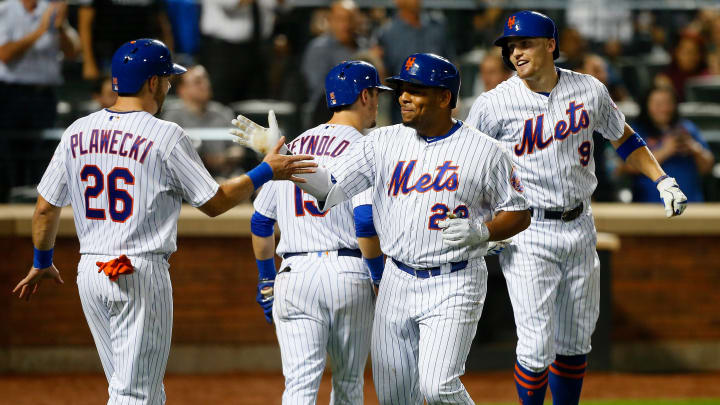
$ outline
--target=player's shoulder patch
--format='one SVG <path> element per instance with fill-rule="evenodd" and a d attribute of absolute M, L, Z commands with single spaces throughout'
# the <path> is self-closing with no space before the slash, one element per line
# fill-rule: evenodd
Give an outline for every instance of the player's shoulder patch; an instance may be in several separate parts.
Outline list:
<path fill-rule="evenodd" d="M 511 169 L 510 179 L 509 180 L 510 184 L 518 193 L 522 193 L 524 192 L 524 188 L 521 183 L 518 173 L 515 166 L 513 165 Z"/>

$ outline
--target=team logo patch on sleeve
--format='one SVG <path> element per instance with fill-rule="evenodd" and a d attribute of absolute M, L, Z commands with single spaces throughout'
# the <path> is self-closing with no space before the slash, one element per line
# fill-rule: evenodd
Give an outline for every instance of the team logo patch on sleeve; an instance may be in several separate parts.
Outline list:
<path fill-rule="evenodd" d="M 510 183 L 511 185 L 517 192 L 522 193 L 524 192 L 524 188 L 521 183 L 518 175 L 516 171 L 514 166 L 513 166 L 510 177 Z"/>

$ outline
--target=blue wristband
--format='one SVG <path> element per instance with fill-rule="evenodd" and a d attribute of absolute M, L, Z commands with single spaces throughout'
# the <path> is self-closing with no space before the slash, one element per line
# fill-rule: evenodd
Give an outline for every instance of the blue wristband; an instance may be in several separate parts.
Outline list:
<path fill-rule="evenodd" d="M 258 268 L 259 274 L 259 280 L 274 280 L 276 276 L 276 270 L 275 266 L 274 257 L 269 259 L 261 260 L 256 259 L 256 263 Z"/>
<path fill-rule="evenodd" d="M 53 256 L 54 248 L 47 250 L 38 250 L 37 248 L 33 248 L 34 252 L 33 263 L 33 268 L 43 269 L 51 266 L 53 262 Z"/>
<path fill-rule="evenodd" d="M 256 190 L 257 189 L 264 184 L 269 181 L 273 178 L 273 172 L 271 167 L 267 162 L 263 162 L 245 174 L 247 174 L 250 178 Z"/>
<path fill-rule="evenodd" d="M 382 254 L 377 257 L 369 259 L 370 258 L 362 258 L 368 267 L 370 271 L 370 275 L 373 283 L 378 284 L 382 277 L 384 270 L 384 258 Z"/>
<path fill-rule="evenodd" d="M 659 177 L 659 178 L 654 181 L 656 185 L 660 183 L 663 180 L 670 177 L 666 174 Z"/>
<path fill-rule="evenodd" d="M 638 149 L 646 146 L 646 142 L 636 133 L 632 133 L 624 143 L 618 147 L 616 151 L 620 157 L 625 161 L 629 156 L 633 152 Z"/>

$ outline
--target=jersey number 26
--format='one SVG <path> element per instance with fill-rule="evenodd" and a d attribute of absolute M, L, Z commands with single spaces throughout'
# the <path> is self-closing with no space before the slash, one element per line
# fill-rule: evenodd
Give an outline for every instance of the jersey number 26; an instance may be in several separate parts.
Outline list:
<path fill-rule="evenodd" d="M 107 176 L 107 181 L 105 181 L 105 177 L 101 170 L 95 165 L 85 165 L 80 172 L 82 182 L 89 182 L 92 176 L 94 184 L 86 186 L 84 195 L 85 201 L 86 218 L 94 220 L 106 220 L 106 214 L 104 209 L 90 208 L 90 200 L 98 198 L 105 189 L 107 183 L 108 210 L 112 221 L 121 223 L 126 221 L 133 213 L 133 198 L 127 191 L 118 187 L 118 180 L 122 180 L 125 185 L 134 185 L 135 179 L 131 172 L 127 168 L 121 167 L 114 167 Z M 121 203 L 121 209 L 118 209 L 118 203 Z"/>

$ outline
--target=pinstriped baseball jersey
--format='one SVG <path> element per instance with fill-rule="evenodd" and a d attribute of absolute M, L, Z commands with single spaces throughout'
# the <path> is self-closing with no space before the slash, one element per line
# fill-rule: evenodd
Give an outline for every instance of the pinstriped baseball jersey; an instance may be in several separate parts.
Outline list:
<path fill-rule="evenodd" d="M 328 251 L 343 248 L 358 249 L 358 245 L 353 218 L 353 207 L 371 203 L 368 191 L 359 195 L 350 202 L 342 203 L 323 213 L 319 210 L 316 199 L 288 181 L 270 182 L 264 185 L 254 203 L 256 211 L 265 216 L 277 220 L 282 236 L 277 248 L 277 253 Z M 319 165 L 325 165 L 333 159 L 348 151 L 351 144 L 362 139 L 362 134 L 352 127 L 344 125 L 323 124 L 306 131 L 289 144 L 288 148 L 295 154 L 311 154 Z"/>
<path fill-rule="evenodd" d="M 373 216 L 384 253 L 406 264 L 421 268 L 466 260 L 472 256 L 468 248 L 453 249 L 443 244 L 438 222 L 452 213 L 459 217 L 484 218 L 497 211 L 514 211 L 527 209 L 527 202 L 519 191 L 522 185 L 515 181 L 511 161 L 494 140 L 480 135 L 476 130 L 458 122 L 457 129 L 444 136 L 428 140 L 417 135 L 414 129 L 400 125 L 379 128 L 354 144 L 343 158 L 329 162 L 328 167 L 342 189 L 348 195 L 356 195 L 372 186 Z"/>
<path fill-rule="evenodd" d="M 558 68 L 559 80 L 554 89 L 547 95 L 536 93 L 529 89 L 519 77 L 515 76 L 498 85 L 495 89 L 482 94 L 474 103 L 465 123 L 498 140 L 509 153 L 514 163 L 519 169 L 520 177 L 527 191 L 526 196 L 531 206 L 547 209 L 571 208 L 589 199 L 597 184 L 593 154 L 592 136 L 596 131 L 608 140 L 617 140 L 623 136 L 625 118 L 615 105 L 604 85 L 592 76 Z"/>
<path fill-rule="evenodd" d="M 190 140 L 178 125 L 158 119 L 144 111 L 119 113 L 104 109 L 77 120 L 66 130 L 38 187 L 38 191 L 47 201 L 56 206 L 72 205 L 81 254 L 134 255 L 149 253 L 169 254 L 176 250 L 177 221 L 183 198 L 195 207 L 202 205 L 215 195 L 219 186 L 205 169 Z"/>

